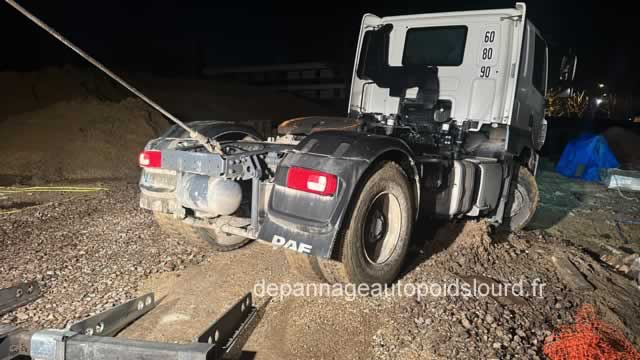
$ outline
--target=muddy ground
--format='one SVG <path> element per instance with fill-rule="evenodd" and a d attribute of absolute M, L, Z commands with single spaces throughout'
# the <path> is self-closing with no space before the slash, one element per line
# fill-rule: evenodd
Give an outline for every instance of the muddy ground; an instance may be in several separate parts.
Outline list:
<path fill-rule="evenodd" d="M 639 217 L 640 195 L 625 193 L 629 200 L 599 185 L 565 179 L 544 168 L 539 174 L 541 205 L 531 230 L 509 235 L 489 230 L 483 222 L 432 224 L 417 229 L 411 258 L 399 283 L 435 284 L 477 280 L 516 283 L 522 279 L 528 290 L 536 278 L 545 284 L 542 296 L 508 297 L 413 296 L 317 297 L 254 298 L 260 307 L 261 319 L 245 347 L 247 358 L 265 359 L 308 358 L 361 359 L 500 358 L 544 358 L 541 345 L 558 324 L 572 322 L 576 308 L 584 303 L 593 303 L 602 318 L 622 329 L 637 348 L 640 344 L 639 290 L 634 282 L 597 259 L 603 243 L 627 251 L 639 251 L 640 226 L 628 222 Z M 0 287 L 31 279 L 39 280 L 45 295 L 32 304 L 0 317 L 0 322 L 27 327 L 60 327 L 148 291 L 154 291 L 159 302 L 158 307 L 121 333 L 122 337 L 187 343 L 237 299 L 263 281 L 278 283 L 305 282 L 289 273 L 283 253 L 259 242 L 228 253 L 216 253 L 163 236 L 149 214 L 137 207 L 137 187 L 134 182 L 84 183 L 110 189 L 88 193 L 34 192 L 0 193 L 0 236 L 3 249 L 0 253 Z M 568 259 L 586 280 L 589 286 L 581 288 L 561 275 L 553 260 Z"/>

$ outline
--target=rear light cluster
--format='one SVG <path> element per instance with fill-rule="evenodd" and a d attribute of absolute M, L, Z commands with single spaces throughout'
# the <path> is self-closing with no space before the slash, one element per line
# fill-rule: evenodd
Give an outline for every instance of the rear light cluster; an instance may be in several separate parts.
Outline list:
<path fill-rule="evenodd" d="M 337 178 L 335 175 L 319 171 L 296 167 L 291 167 L 288 171 L 286 184 L 288 188 L 324 196 L 331 196 L 335 194 L 337 189 Z M 139 158 L 139 166 L 145 168 L 161 168 L 162 164 L 162 152 L 155 150 L 148 150 L 140 153 Z"/>
<path fill-rule="evenodd" d="M 146 168 L 160 168 L 162 164 L 162 155 L 161 151 L 151 150 L 147 151 L 140 152 L 139 159 L 139 166 Z"/>
<path fill-rule="evenodd" d="M 335 175 L 314 170 L 306 169 L 305 168 L 291 167 L 288 171 L 286 184 L 288 188 L 299 190 L 324 196 L 330 196 L 336 193 L 337 187 L 337 178 Z"/>

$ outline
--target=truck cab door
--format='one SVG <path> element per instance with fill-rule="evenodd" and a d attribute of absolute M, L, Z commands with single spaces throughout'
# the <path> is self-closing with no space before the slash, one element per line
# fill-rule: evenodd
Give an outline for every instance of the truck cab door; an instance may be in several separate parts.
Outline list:
<path fill-rule="evenodd" d="M 363 99 L 361 99 L 364 95 L 364 86 L 366 86 L 367 81 L 360 80 L 356 75 L 361 57 L 361 53 L 363 52 L 364 39 L 366 31 L 373 29 L 381 25 L 382 19 L 375 15 L 367 13 L 362 18 L 356 53 L 352 75 L 352 88 L 350 92 L 347 113 L 350 114 L 354 111 L 361 111 L 360 105 Z"/>
<path fill-rule="evenodd" d="M 530 147 L 539 150 L 540 144 L 533 140 L 532 133 L 538 132 L 543 126 L 544 120 L 545 98 L 547 86 L 548 52 L 546 43 L 533 24 L 527 21 L 523 40 L 520 69 L 517 84 L 517 88 L 509 139 L 509 151 L 518 155 L 524 147 Z"/>

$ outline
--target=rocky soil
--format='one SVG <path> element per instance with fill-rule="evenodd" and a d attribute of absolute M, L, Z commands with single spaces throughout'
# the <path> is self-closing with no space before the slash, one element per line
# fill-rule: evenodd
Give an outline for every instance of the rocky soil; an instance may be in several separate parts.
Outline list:
<path fill-rule="evenodd" d="M 395 316 L 377 332 L 372 342 L 376 358 L 390 359 L 459 358 L 502 358 L 545 358 L 542 347 L 546 339 L 558 325 L 571 322 L 579 305 L 592 302 L 606 320 L 624 330 L 629 339 L 640 345 L 640 319 L 632 309 L 639 306 L 637 286 L 620 275 L 612 273 L 577 247 L 539 232 L 526 232 L 507 236 L 493 233 L 491 238 L 485 224 L 469 222 L 465 224 L 451 224 L 439 229 L 430 247 L 449 242 L 452 236 L 458 235 L 445 251 L 438 252 L 408 274 L 402 281 L 421 283 L 453 283 L 458 279 L 476 278 L 480 282 L 487 282 L 486 277 L 502 284 L 516 284 L 523 280 L 525 297 L 495 296 L 475 297 L 447 296 L 405 299 L 396 303 Z M 552 260 L 552 256 L 569 258 L 595 289 L 575 289 L 560 276 Z M 533 293 L 536 278 L 545 286 Z"/>
<path fill-rule="evenodd" d="M 135 296 L 143 280 L 154 274 L 178 270 L 203 261 L 207 254 L 188 244 L 184 244 L 163 236 L 148 213 L 141 211 L 137 204 L 137 184 L 112 183 L 103 185 L 110 190 L 91 193 L 37 193 L 5 194 L 0 202 L 6 208 L 20 208 L 21 203 L 34 208 L 24 208 L 19 212 L 0 216 L 0 236 L 2 247 L 0 254 L 0 287 L 6 287 L 18 282 L 38 280 L 44 295 L 33 303 L 0 317 L 0 323 L 9 323 L 28 328 L 47 327 L 59 328 L 74 320 L 78 320 L 123 302 Z"/>
<path fill-rule="evenodd" d="M 542 202 L 536 229 L 510 235 L 492 231 L 482 222 L 435 224 L 418 228 L 411 258 L 398 284 L 449 284 L 462 281 L 492 284 L 523 283 L 526 296 L 400 296 L 347 299 L 340 297 L 256 297 L 263 316 L 244 349 L 255 352 L 255 359 L 312 358 L 356 359 L 519 358 L 544 358 L 541 346 L 557 325 L 571 322 L 577 308 L 584 303 L 594 304 L 601 318 L 621 329 L 637 348 L 640 343 L 639 291 L 636 284 L 597 259 L 598 242 L 631 251 L 640 241 L 633 224 L 619 228 L 627 240 L 623 242 L 613 220 L 622 215 L 634 217 L 635 200 L 624 203 L 615 192 L 541 173 Z M 0 322 L 27 327 L 60 327 L 148 291 L 155 291 L 159 306 L 118 336 L 161 341 L 188 342 L 237 299 L 260 282 L 291 283 L 305 281 L 289 274 L 282 252 L 256 242 L 231 253 L 213 253 L 163 236 L 148 212 L 138 209 L 136 185 L 121 182 L 102 184 L 110 190 L 91 193 L 40 193 L 0 194 L 0 211 L 20 211 L 0 216 L 0 287 L 32 279 L 38 280 L 45 294 L 37 301 L 0 318 Z M 566 258 L 589 286 L 582 289 L 564 276 L 553 259 Z M 535 279 L 545 284 L 540 296 L 531 293 Z M 555 190 L 562 195 L 544 195 Z"/>

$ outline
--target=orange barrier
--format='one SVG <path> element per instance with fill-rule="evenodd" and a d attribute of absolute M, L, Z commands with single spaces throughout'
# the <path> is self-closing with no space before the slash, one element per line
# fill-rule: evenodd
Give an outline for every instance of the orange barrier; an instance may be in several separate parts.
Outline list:
<path fill-rule="evenodd" d="M 543 348 L 544 354 L 552 360 L 624 360 L 640 360 L 640 354 L 620 330 L 611 325 L 599 320 L 592 305 L 586 304 L 577 309 L 575 325 L 561 325 L 547 341 Z"/>

